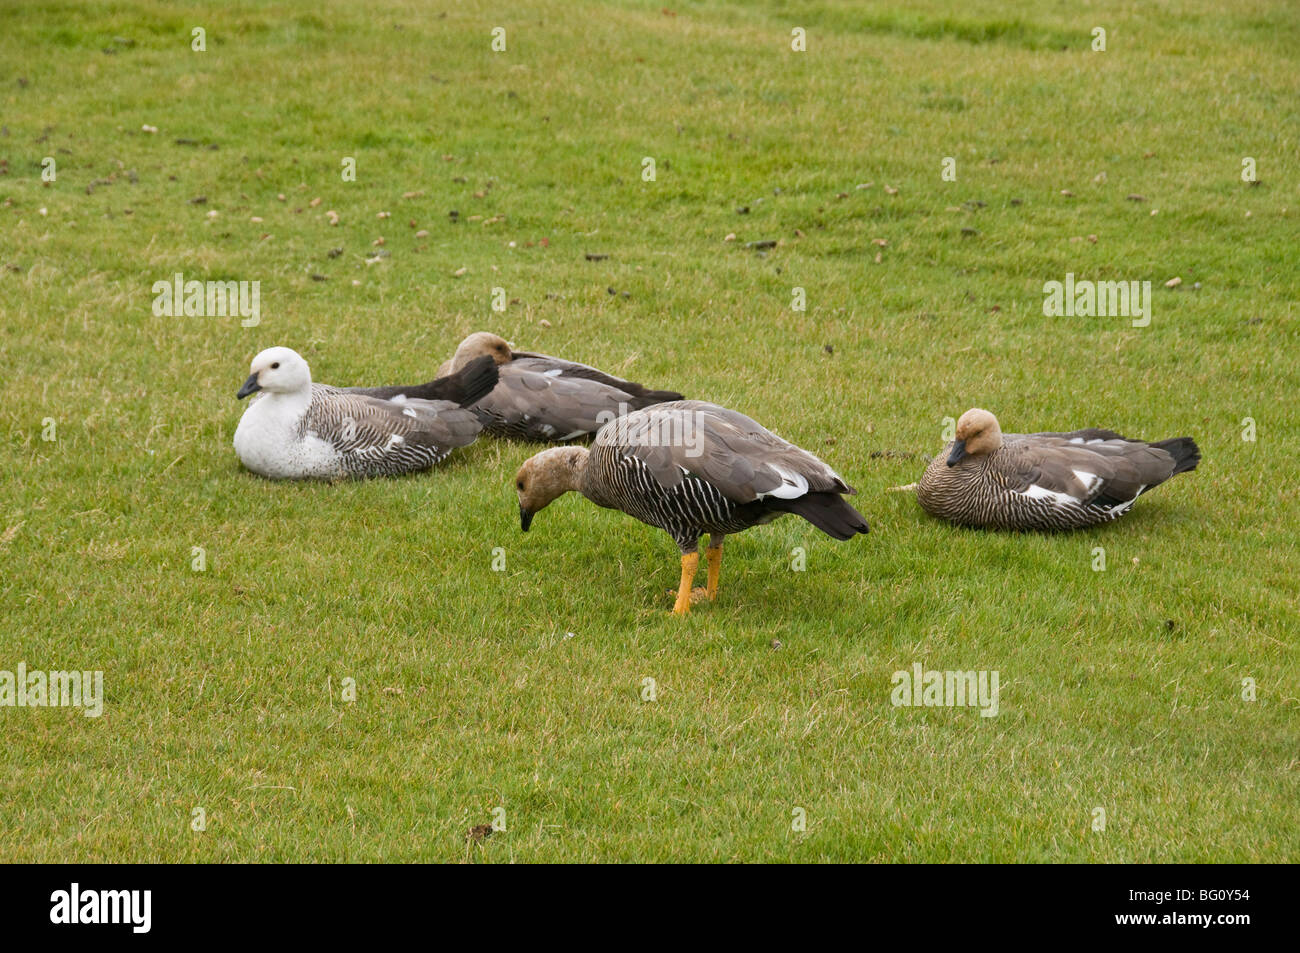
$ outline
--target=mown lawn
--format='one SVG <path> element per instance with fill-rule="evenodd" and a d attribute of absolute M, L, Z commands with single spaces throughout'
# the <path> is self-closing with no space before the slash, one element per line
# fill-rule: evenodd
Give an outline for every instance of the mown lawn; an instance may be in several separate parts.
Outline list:
<path fill-rule="evenodd" d="M 195 4 L 63 1 L 0 6 L 0 420 L 0 669 L 102 669 L 106 710 L 0 708 L 0 859 L 8 861 L 1295 861 L 1300 853 L 1300 668 L 1297 664 L 1300 338 L 1300 21 L 1286 0 L 1091 3 L 619 2 Z M 295 347 L 330 384 L 392 383 L 428 378 L 466 332 L 480 330 L 739 409 L 828 460 L 855 486 L 872 534 L 841 545 L 792 517 L 730 540 L 718 602 L 670 617 L 678 554 L 666 535 L 569 495 L 520 533 L 511 477 L 535 447 L 483 439 L 423 477 L 333 485 L 269 484 L 242 471 L 230 445 L 250 357 L 275 343 Z M 1194 435 L 1203 465 L 1146 496 L 1121 523 L 1076 535 L 998 535 L 952 529 L 888 488 L 913 481 L 943 442 L 943 420 L 976 405 L 993 409 L 1009 432 L 1103 426 L 1148 439 Z M 1066 277 L 1153 282 L 1153 321 L 1043 316 L 1043 285 Z M 919 662 L 928 670 L 997 670 L 1001 710 L 893 707 L 891 674 Z M 261 281 L 261 319 L 154 316 L 152 284 L 179 271 L 188 278 Z M 467 829 L 496 820 L 505 830 L 468 844 Z"/>

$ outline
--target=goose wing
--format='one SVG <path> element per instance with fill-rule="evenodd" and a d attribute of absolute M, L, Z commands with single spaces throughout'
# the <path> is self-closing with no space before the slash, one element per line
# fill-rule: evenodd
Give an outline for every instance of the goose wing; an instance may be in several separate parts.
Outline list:
<path fill-rule="evenodd" d="M 495 389 L 475 405 L 492 420 L 508 429 L 524 432 L 532 439 L 549 440 L 565 440 L 594 433 L 607 422 L 631 409 L 635 397 L 617 386 L 589 377 L 573 375 L 565 368 L 527 359 L 513 361 L 499 367 L 499 380 Z"/>
<path fill-rule="evenodd" d="M 655 405 L 609 423 L 597 434 L 596 443 L 641 461 L 661 485 L 672 489 L 688 475 L 704 480 L 735 502 L 744 503 L 769 496 L 793 500 L 811 492 L 855 493 L 824 461 L 784 440 L 741 413 L 703 401 L 677 401 Z"/>
<path fill-rule="evenodd" d="M 313 384 L 313 399 L 303 425 L 317 436 L 331 444 L 339 453 L 378 454 L 396 452 L 404 448 L 427 449 L 460 447 L 472 443 L 482 427 L 474 413 L 451 402 L 410 399 L 387 400 Z"/>
<path fill-rule="evenodd" d="M 559 372 L 561 376 L 589 380 L 619 390 L 633 398 L 657 397 L 659 401 L 680 400 L 683 396 L 677 392 L 648 390 L 644 385 L 618 378 L 591 366 L 554 357 L 549 355 L 527 352 L 512 352 L 513 358 L 512 364 L 547 373 Z"/>
<path fill-rule="evenodd" d="M 1144 490 L 1168 479 L 1174 470 L 1174 458 L 1164 450 L 1139 441 L 1130 441 L 1106 431 L 1080 431 L 1069 434 L 1046 434 L 1028 435 L 1006 443 L 1009 452 L 999 458 L 999 474 L 1009 488 L 1033 497 L 1052 499 L 1063 505 L 1087 504 L 1116 505 L 1131 501 Z"/>

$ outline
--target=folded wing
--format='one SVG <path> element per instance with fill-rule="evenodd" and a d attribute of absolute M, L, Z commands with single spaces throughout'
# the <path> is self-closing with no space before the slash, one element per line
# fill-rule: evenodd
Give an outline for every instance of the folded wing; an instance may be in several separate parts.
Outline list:
<path fill-rule="evenodd" d="M 303 425 L 320 438 L 330 443 L 339 453 L 369 456 L 391 454 L 405 456 L 413 452 L 420 455 L 433 455 L 472 443 L 483 427 L 474 412 L 449 401 L 408 400 L 404 399 L 387 400 L 314 384 L 314 398 Z"/>
<path fill-rule="evenodd" d="M 672 489 L 689 474 L 705 481 L 739 504 L 764 498 L 796 499 L 812 492 L 855 493 L 824 461 L 784 440 L 741 413 L 702 401 L 678 401 L 659 404 L 612 422 L 598 433 L 596 443 L 609 446 L 642 462 L 662 486 Z"/>
<path fill-rule="evenodd" d="M 1091 430 L 1062 434 L 1036 434 L 1013 441 L 1008 437 L 1006 462 L 1000 469 L 1009 489 L 1045 499 L 1055 496 L 1058 502 L 1093 503 L 1104 506 L 1113 506 L 1131 502 L 1142 492 L 1168 479 L 1175 471 L 1175 458 L 1165 450 L 1143 442 L 1127 440 L 1112 432 Z"/>
<path fill-rule="evenodd" d="M 642 391 L 641 397 L 619 385 L 626 384 L 585 366 L 555 359 L 525 357 L 500 366 L 497 386 L 476 405 L 487 428 L 537 441 L 566 440 L 595 433 L 605 423 L 644 404 L 648 394 L 668 392 L 646 392 L 637 385 L 629 385 Z"/>

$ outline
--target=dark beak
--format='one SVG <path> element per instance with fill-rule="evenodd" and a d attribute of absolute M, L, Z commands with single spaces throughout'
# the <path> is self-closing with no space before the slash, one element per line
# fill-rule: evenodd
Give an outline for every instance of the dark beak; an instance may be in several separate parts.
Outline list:
<path fill-rule="evenodd" d="M 257 374 L 252 374 L 244 383 L 236 394 L 237 399 L 242 399 L 257 391 L 261 390 Z"/>
<path fill-rule="evenodd" d="M 954 466 L 967 456 L 966 445 L 965 440 L 957 440 L 955 443 L 951 452 L 947 459 L 947 466 L 950 467 Z"/>
<path fill-rule="evenodd" d="M 534 513 L 528 510 L 521 504 L 520 507 L 520 519 L 522 531 L 526 532 L 529 530 L 534 514 Z"/>

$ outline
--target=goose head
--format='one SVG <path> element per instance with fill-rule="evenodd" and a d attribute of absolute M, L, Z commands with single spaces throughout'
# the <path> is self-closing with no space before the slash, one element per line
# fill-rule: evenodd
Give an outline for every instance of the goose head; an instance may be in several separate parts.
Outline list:
<path fill-rule="evenodd" d="M 257 354 L 250 365 L 250 375 L 236 395 L 238 400 L 258 391 L 265 391 L 269 393 L 296 393 L 309 389 L 312 381 L 308 364 L 298 353 L 288 347 L 272 347 Z"/>
<path fill-rule="evenodd" d="M 992 413 L 978 408 L 972 408 L 964 413 L 957 422 L 954 445 L 947 459 L 947 466 L 953 467 L 969 456 L 989 455 L 1002 447 L 1002 434 L 998 421 Z"/>
<path fill-rule="evenodd" d="M 472 360 L 485 355 L 490 355 L 498 366 L 508 363 L 513 359 L 513 353 L 508 342 L 499 336 L 488 332 L 476 332 L 465 338 L 458 347 L 453 357 L 453 369 L 459 370 Z"/>
<path fill-rule="evenodd" d="M 524 532 L 528 531 L 534 515 L 566 492 L 579 489 L 587 460 L 588 450 L 582 447 L 555 447 L 543 451 L 526 460 L 516 473 L 515 486 L 519 502 L 521 527 Z"/>

